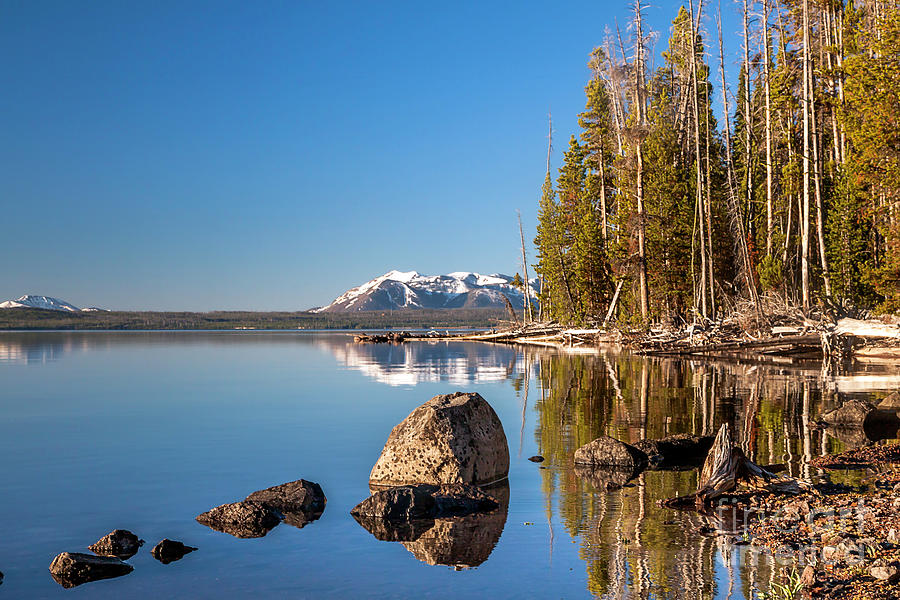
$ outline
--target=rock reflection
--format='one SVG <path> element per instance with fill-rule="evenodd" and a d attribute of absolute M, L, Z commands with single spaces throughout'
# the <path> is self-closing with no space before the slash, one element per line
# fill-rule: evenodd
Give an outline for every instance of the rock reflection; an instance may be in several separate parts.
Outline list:
<path fill-rule="evenodd" d="M 481 488 L 499 502 L 500 507 L 490 512 L 473 514 L 467 516 L 393 522 L 367 517 L 354 516 L 358 523 L 379 540 L 402 543 L 417 559 L 430 565 L 443 565 L 458 568 L 470 568 L 479 566 L 487 560 L 500 539 L 507 519 L 509 499 L 509 483 L 505 481 Z"/>

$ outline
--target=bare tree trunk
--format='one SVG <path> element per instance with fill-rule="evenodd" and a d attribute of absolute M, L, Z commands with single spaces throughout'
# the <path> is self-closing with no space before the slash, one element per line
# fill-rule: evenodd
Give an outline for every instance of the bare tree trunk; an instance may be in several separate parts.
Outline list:
<path fill-rule="evenodd" d="M 772 141 L 771 111 L 770 74 L 770 56 L 769 45 L 770 41 L 769 30 L 769 0 L 763 0 L 764 13 L 763 28 L 764 72 L 765 102 L 766 184 L 767 232 L 766 239 L 766 254 L 771 257 L 773 252 L 774 209 L 773 188 Z"/>
<path fill-rule="evenodd" d="M 600 204 L 602 227 L 602 236 L 604 244 L 604 251 L 606 251 L 608 244 L 607 202 L 607 198 L 605 180 L 605 156 L 603 146 L 601 141 L 598 160 L 599 164 L 600 184 L 601 189 L 600 200 Z"/>
<path fill-rule="evenodd" d="M 724 64 L 724 51 L 721 18 L 721 10 L 720 5 L 717 14 L 717 24 L 720 60 L 720 76 L 722 91 L 726 160 L 726 167 L 732 236 L 735 240 L 736 251 L 740 261 L 740 270 L 744 276 L 748 292 L 756 309 L 757 316 L 761 317 L 757 291 L 752 278 L 752 268 L 749 257 L 749 251 L 743 227 L 744 223 L 740 203 L 737 198 L 731 140 L 729 117 L 730 114 Z"/>
<path fill-rule="evenodd" d="M 525 319 L 526 323 L 533 321 L 532 307 L 530 300 L 530 286 L 528 274 L 524 235 L 522 225 L 521 215 L 517 210 L 521 242 L 521 247 L 524 283 L 524 295 L 525 303 L 523 319 Z"/>
<path fill-rule="evenodd" d="M 818 246 L 823 277 L 826 297 L 831 298 L 831 286 L 824 237 L 824 208 L 821 189 L 821 174 L 819 150 L 820 138 L 818 133 L 812 68 L 808 68 L 808 73 L 810 78 L 809 83 L 811 105 L 810 110 L 811 116 L 810 120 L 812 140 L 813 160 L 813 174 L 816 203 L 816 219 Z"/>
<path fill-rule="evenodd" d="M 694 132 L 694 155 L 696 167 L 696 204 L 699 210 L 701 267 L 700 288 L 700 294 L 701 314 L 704 319 L 708 318 L 707 293 L 707 262 L 706 217 L 703 196 L 700 146 L 700 132 L 698 86 L 696 64 L 696 36 L 694 28 L 694 13 L 693 0 L 689 0 L 690 12 L 690 46 L 692 103 Z"/>
<path fill-rule="evenodd" d="M 810 154 L 811 150 L 810 137 L 810 95 L 809 83 L 810 79 L 809 68 L 809 18 L 808 0 L 803 0 L 802 11 L 803 43 L 803 154 L 803 190 L 801 212 L 801 280 L 802 306 L 804 311 L 810 309 L 809 269 L 809 213 L 810 191 Z"/>
<path fill-rule="evenodd" d="M 749 51 L 750 40 L 748 26 L 748 11 L 747 0 L 743 0 L 743 24 L 744 46 L 745 81 L 745 97 L 744 108 L 745 120 L 744 124 L 745 128 L 745 158 L 746 180 L 746 198 L 748 212 L 752 220 L 753 187 L 751 163 L 752 158 L 751 153 L 752 114 L 751 109 L 751 67 Z M 750 230 L 752 233 L 752 223 L 750 223 Z"/>
<path fill-rule="evenodd" d="M 649 299 L 647 279 L 645 245 L 645 220 L 643 204 L 643 173 L 642 138 L 639 137 L 636 146 L 636 155 L 637 167 L 636 184 L 638 228 L 639 289 L 641 313 L 644 324 L 648 324 L 649 316 Z M 636 62 L 636 96 L 639 126 L 644 126 L 644 96 L 643 92 L 644 78 L 644 68 L 642 18 L 640 0 L 635 0 L 635 19 L 637 31 Z"/>

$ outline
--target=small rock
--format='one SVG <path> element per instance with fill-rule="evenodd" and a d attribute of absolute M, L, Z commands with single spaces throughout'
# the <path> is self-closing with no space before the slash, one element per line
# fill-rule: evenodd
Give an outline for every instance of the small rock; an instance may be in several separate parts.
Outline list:
<path fill-rule="evenodd" d="M 858 400 L 850 400 L 837 409 L 831 411 L 822 415 L 822 420 L 826 423 L 833 426 L 862 426 L 866 419 L 874 410 L 874 406 L 869 402 Z"/>
<path fill-rule="evenodd" d="M 609 466 L 636 470 L 645 466 L 648 461 L 647 455 L 642 451 L 630 445 L 608 436 L 602 436 L 576 450 L 573 461 L 577 464 L 600 466 Z"/>
<path fill-rule="evenodd" d="M 900 571 L 895 563 L 888 563 L 882 559 L 872 564 L 869 568 L 869 573 L 873 578 L 890 583 L 900 580 Z"/>
<path fill-rule="evenodd" d="M 894 391 L 878 403 L 877 408 L 883 410 L 900 410 L 900 392 Z"/>
<path fill-rule="evenodd" d="M 71 588 L 88 582 L 117 577 L 127 574 L 134 570 L 132 566 L 115 557 L 99 556 L 83 553 L 75 553 L 63 552 L 55 557 L 49 568 L 51 574 L 55 581 L 65 588 Z"/>
<path fill-rule="evenodd" d="M 296 481 L 285 483 L 252 493 L 244 500 L 259 502 L 281 513 L 284 517 L 285 523 L 301 528 L 320 517 L 324 511 L 327 500 L 319 484 L 301 479 Z"/>
<path fill-rule="evenodd" d="M 167 564 L 179 560 L 189 553 L 198 550 L 194 547 L 187 546 L 181 542 L 170 540 L 166 538 L 160 541 L 151 551 L 151 555 L 162 563 Z"/>
<path fill-rule="evenodd" d="M 896 544 L 900 543 L 900 535 L 899 537 L 896 528 L 891 528 L 888 533 L 886 538 L 888 542 L 892 544 Z"/>
<path fill-rule="evenodd" d="M 807 565 L 802 572 L 800 578 L 800 584 L 807 588 L 811 587 L 815 584 L 816 580 L 816 572 L 815 568 L 811 565 Z"/>
<path fill-rule="evenodd" d="M 545 460 L 543 456 L 539 455 L 535 455 L 528 458 L 529 461 L 537 463 L 543 462 Z"/>
<path fill-rule="evenodd" d="M 197 521 L 213 529 L 241 538 L 250 538 L 263 537 L 280 522 L 280 517 L 272 508 L 259 502 L 251 501 L 244 501 L 219 506 L 197 516 Z"/>
<path fill-rule="evenodd" d="M 255 492 L 249 495 L 245 500 L 259 502 L 267 505 L 274 509 L 284 513 L 292 512 L 323 511 L 327 501 L 321 487 L 316 483 L 301 479 L 296 481 L 286 483 Z"/>
<path fill-rule="evenodd" d="M 127 530 L 116 529 L 111 532 L 87 548 L 99 556 L 112 556 L 123 559 L 129 558 L 135 555 L 144 543 L 144 540 L 139 539 L 135 534 Z"/>

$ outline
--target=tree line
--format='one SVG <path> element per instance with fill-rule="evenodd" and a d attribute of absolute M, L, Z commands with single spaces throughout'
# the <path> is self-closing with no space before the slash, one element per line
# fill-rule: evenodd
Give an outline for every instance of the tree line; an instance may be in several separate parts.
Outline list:
<path fill-rule="evenodd" d="M 554 182 L 549 144 L 535 240 L 542 318 L 592 325 L 612 318 L 636 324 L 714 319 L 732 310 L 738 302 L 750 302 L 760 312 L 760 297 L 774 297 L 807 311 L 819 304 L 852 312 L 866 308 L 890 313 L 900 309 L 900 227 L 897 222 L 900 193 L 900 4 L 895 0 L 742 0 L 741 64 L 735 93 L 727 89 L 720 12 L 709 20 L 703 0 L 691 0 L 675 15 L 658 68 L 649 69 L 648 38 L 639 1 L 626 36 L 617 26 L 590 55 L 585 110 L 578 116 L 579 136 L 572 135 Z M 714 21 L 717 41 L 711 50 L 705 24 Z M 717 123 L 713 97 L 717 96 L 725 122 Z"/>

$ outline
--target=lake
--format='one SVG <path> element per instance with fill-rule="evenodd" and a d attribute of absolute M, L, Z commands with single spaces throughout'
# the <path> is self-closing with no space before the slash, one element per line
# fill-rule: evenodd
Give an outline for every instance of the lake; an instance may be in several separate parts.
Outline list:
<path fill-rule="evenodd" d="M 574 472 L 571 457 L 577 448 L 604 433 L 628 442 L 678 433 L 712 434 L 726 421 L 752 459 L 761 464 L 785 463 L 791 475 L 820 477 L 807 463 L 812 457 L 865 443 L 864 433 L 842 434 L 813 427 L 817 416 L 848 398 L 878 398 L 898 385 L 897 373 L 874 368 L 850 377 L 823 377 L 818 365 L 648 359 L 617 352 L 583 353 L 464 342 L 417 342 L 400 345 L 359 345 L 346 333 L 279 332 L 0 333 L 0 454 L 3 458 L 0 503 L 0 598 L 548 598 L 750 598 L 782 575 L 773 557 L 738 543 L 740 536 L 702 534 L 709 521 L 695 514 L 659 508 L 656 501 L 695 490 L 697 471 L 646 471 L 624 487 L 606 492 Z M 412 542 L 381 542 L 348 515 L 351 508 L 369 495 L 368 476 L 393 426 L 430 397 L 459 390 L 478 392 L 494 407 L 504 426 L 510 450 L 507 508 L 500 518 L 441 524 Z M 301 478 L 320 483 L 329 501 L 322 517 L 300 529 L 283 523 L 261 538 L 239 539 L 196 523 L 195 516 L 215 506 L 242 499 L 253 491 Z M 133 573 L 65 590 L 51 578 L 47 566 L 60 551 L 79 552 L 114 528 L 130 529 L 148 542 L 131 560 Z M 161 565 L 148 550 L 165 537 L 200 548 L 177 562 Z M 538 465 L 527 458 L 538 453 L 547 459 Z"/>

